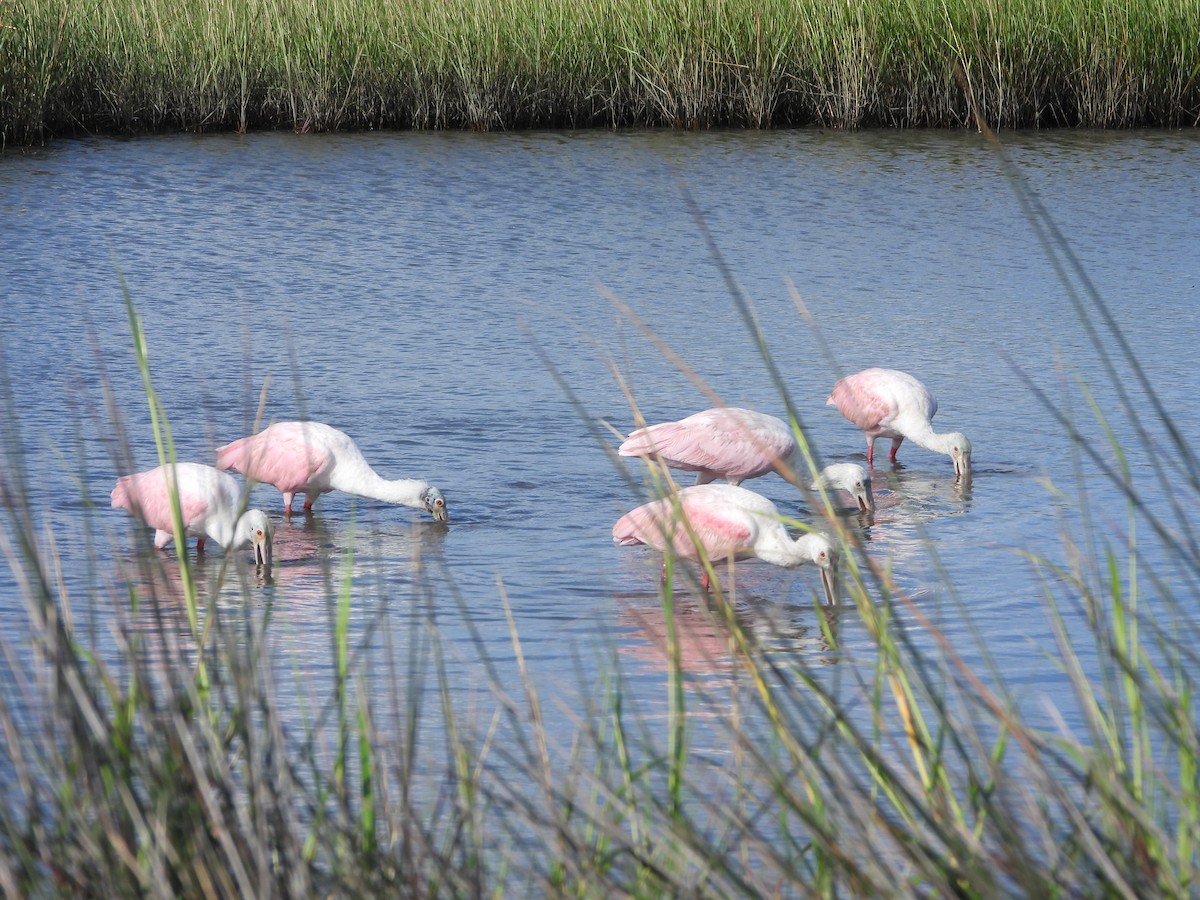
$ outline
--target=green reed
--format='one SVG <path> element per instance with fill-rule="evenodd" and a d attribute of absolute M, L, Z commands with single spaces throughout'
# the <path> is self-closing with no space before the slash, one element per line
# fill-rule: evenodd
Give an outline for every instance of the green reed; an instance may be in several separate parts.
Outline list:
<path fill-rule="evenodd" d="M 987 122 L 996 127 L 1194 125 L 1200 115 L 1200 8 L 1185 0 L 936 0 L 793 0 L 690 2 L 686 0 L 410 0 L 404 2 L 281 0 L 112 0 L 8 0 L 0 6 L 0 141 L 21 143 L 72 133 L 159 130 L 449 128 L 491 129 L 606 126 L 969 126 L 973 122 L 960 78 L 965 77 Z"/>

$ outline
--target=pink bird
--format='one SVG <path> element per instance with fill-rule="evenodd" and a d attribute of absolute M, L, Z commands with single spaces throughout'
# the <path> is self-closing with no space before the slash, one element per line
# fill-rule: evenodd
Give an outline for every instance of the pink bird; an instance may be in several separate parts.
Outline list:
<path fill-rule="evenodd" d="M 923 384 L 911 375 L 897 370 L 878 368 L 870 368 L 837 381 L 826 404 L 838 407 L 842 415 L 865 433 L 868 447 L 867 456 L 869 466 L 873 464 L 873 445 L 878 437 L 892 438 L 889 460 L 896 462 L 897 451 L 906 438 L 929 450 L 949 455 L 953 460 L 956 476 L 969 479 L 972 448 L 966 437 L 958 432 L 938 434 L 932 430 L 931 421 L 937 410 L 937 401 Z"/>
<path fill-rule="evenodd" d="M 237 471 L 256 481 L 273 485 L 283 493 L 286 515 L 290 515 L 293 496 L 301 491 L 306 495 L 304 510 L 309 513 L 318 495 L 336 490 L 427 511 L 440 523 L 448 520 L 446 502 L 440 490 L 419 479 L 385 480 L 372 469 L 352 439 L 342 431 L 320 422 L 278 422 L 256 435 L 240 439 L 217 449 L 217 465 L 220 469 Z"/>
<path fill-rule="evenodd" d="M 670 468 L 697 472 L 696 485 L 706 484 L 720 478 L 734 485 L 785 468 L 797 473 L 807 470 L 807 462 L 788 424 L 776 417 L 748 409 L 721 407 L 699 412 L 678 421 L 657 424 L 633 431 L 617 450 L 621 456 L 657 459 Z M 862 467 L 854 464 L 837 464 L 825 468 L 818 477 L 827 489 L 842 489 L 852 494 L 861 510 L 874 509 L 870 478 Z"/>
<path fill-rule="evenodd" d="M 647 545 L 664 553 L 669 546 L 674 555 L 694 561 L 704 556 L 712 562 L 729 557 L 740 558 L 755 557 L 784 568 L 792 568 L 811 563 L 819 567 L 826 597 L 831 605 L 837 602 L 836 585 L 837 552 L 826 536 L 811 533 L 794 540 L 789 536 L 776 507 L 769 499 L 742 487 L 725 484 L 704 484 L 684 488 L 674 495 L 639 506 L 619 519 L 613 529 L 613 541 L 620 546 Z M 702 587 L 708 588 L 709 580 L 706 572 L 702 577 Z"/>
<path fill-rule="evenodd" d="M 251 544 L 257 564 L 270 567 L 273 554 L 273 537 L 269 519 L 260 509 L 242 511 L 242 491 L 236 479 L 210 466 L 194 463 L 178 463 L 120 477 L 111 493 L 111 507 L 126 509 L 155 529 L 154 547 L 162 549 L 174 535 L 168 482 L 173 482 L 179 501 L 185 534 L 198 537 L 197 551 L 202 554 L 207 537 L 211 538 L 227 550 Z"/>

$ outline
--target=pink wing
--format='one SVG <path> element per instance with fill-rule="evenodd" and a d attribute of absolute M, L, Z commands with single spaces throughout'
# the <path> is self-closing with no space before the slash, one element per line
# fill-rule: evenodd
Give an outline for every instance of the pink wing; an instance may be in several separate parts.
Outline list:
<path fill-rule="evenodd" d="M 741 480 L 767 473 L 777 460 L 788 456 L 794 447 L 788 432 L 760 426 L 754 416 L 735 409 L 714 409 L 690 416 L 678 422 L 663 423 L 635 431 L 618 449 L 621 456 L 658 456 L 669 466 L 686 471 L 706 470 L 721 473 L 732 480 Z"/>
<path fill-rule="evenodd" d="M 876 431 L 895 414 L 896 408 L 887 395 L 880 391 L 878 370 L 867 370 L 856 374 L 845 377 L 836 382 L 826 405 L 835 405 L 844 417 L 866 433 Z"/>
<path fill-rule="evenodd" d="M 173 527 L 165 470 L 162 466 L 148 471 L 121 477 L 111 493 L 111 504 L 113 508 L 124 508 L 137 515 L 147 524 L 158 530 L 171 531 Z M 184 529 L 189 529 L 209 512 L 210 500 L 194 490 L 183 476 L 178 487 Z"/>
<path fill-rule="evenodd" d="M 256 435 L 240 439 L 217 449 L 217 468 L 224 470 L 234 470 L 262 483 L 270 484 L 285 492 L 300 492 L 305 490 L 311 479 L 325 468 L 329 461 L 329 455 L 324 449 L 306 441 L 304 432 L 297 423 L 279 423 Z"/>
<path fill-rule="evenodd" d="M 623 516 L 613 528 L 613 540 L 620 545 L 645 544 L 661 551 L 670 543 L 675 553 L 682 558 L 695 559 L 699 556 L 687 526 L 678 518 L 675 501 L 669 498 L 642 505 Z M 748 547 L 754 535 L 743 515 L 729 515 L 719 507 L 703 499 L 691 498 L 684 494 L 681 505 L 696 539 L 711 559 L 720 559 L 735 551 Z"/>

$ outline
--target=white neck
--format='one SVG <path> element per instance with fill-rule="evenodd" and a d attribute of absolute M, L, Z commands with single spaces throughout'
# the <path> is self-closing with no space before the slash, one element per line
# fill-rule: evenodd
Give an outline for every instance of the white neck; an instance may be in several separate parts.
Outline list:
<path fill-rule="evenodd" d="M 340 490 L 389 503 L 402 505 L 423 510 L 426 506 L 422 496 L 430 487 L 426 481 L 418 479 L 404 479 L 388 480 L 381 477 L 367 466 L 365 471 L 358 473 L 351 484 L 336 485 Z"/>
<path fill-rule="evenodd" d="M 807 534 L 795 540 L 789 538 L 781 522 L 780 527 L 762 535 L 755 548 L 755 555 L 766 562 L 786 568 L 793 568 L 803 564 L 813 562 L 815 554 L 814 544 L 822 541 L 815 535 Z"/>
<path fill-rule="evenodd" d="M 810 472 L 808 459 L 805 456 L 803 449 L 797 444 L 797 445 L 790 455 L 782 460 L 792 471 L 797 479 L 804 481 L 809 478 Z"/>
<path fill-rule="evenodd" d="M 914 421 L 893 424 L 893 428 L 901 433 L 909 440 L 928 450 L 952 456 L 952 451 L 958 437 L 957 433 L 938 433 L 933 431 L 929 423 L 922 418 Z"/>
<path fill-rule="evenodd" d="M 231 510 L 220 515 L 215 515 L 209 518 L 205 524 L 205 534 L 224 548 L 231 549 L 235 544 L 235 538 L 243 531 L 238 526 L 240 520 L 235 511 Z"/>

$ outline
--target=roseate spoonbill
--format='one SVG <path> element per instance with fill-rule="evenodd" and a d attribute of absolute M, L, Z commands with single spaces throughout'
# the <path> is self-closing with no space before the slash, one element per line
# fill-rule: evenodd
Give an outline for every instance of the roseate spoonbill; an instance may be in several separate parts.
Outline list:
<path fill-rule="evenodd" d="M 938 434 L 932 430 L 931 421 L 938 408 L 936 399 L 918 379 L 902 371 L 880 368 L 870 368 L 836 381 L 826 405 L 836 406 L 842 415 L 865 433 L 868 447 L 867 457 L 869 466 L 873 464 L 873 448 L 875 440 L 880 437 L 892 438 L 889 460 L 895 462 L 898 449 L 906 438 L 929 450 L 949 455 L 953 460 L 956 476 L 969 479 L 972 448 L 966 437 L 958 432 Z"/>
<path fill-rule="evenodd" d="M 343 432 L 320 422 L 278 422 L 255 435 L 240 439 L 217 449 L 217 467 L 223 470 L 235 470 L 256 481 L 273 485 L 283 493 L 285 514 L 290 516 L 293 496 L 302 491 L 305 495 L 304 510 L 308 513 L 319 495 L 335 490 L 427 511 L 440 523 L 448 520 L 446 502 L 440 490 L 419 479 L 387 480 L 378 475 L 368 463 L 352 439 Z"/>
<path fill-rule="evenodd" d="M 755 557 L 785 568 L 793 568 L 810 563 L 819 567 L 826 597 L 831 604 L 837 603 L 836 585 L 837 551 L 825 536 L 811 533 L 794 540 L 789 536 L 774 504 L 769 499 L 742 487 L 726 484 L 704 484 L 684 488 L 675 495 L 647 503 L 634 509 L 620 518 L 613 528 L 613 542 L 622 546 L 644 544 L 663 552 L 669 546 L 679 558 L 697 560 L 703 554 L 713 562 L 728 557 L 742 558 Z M 707 590 L 709 580 L 706 572 L 702 577 L 702 586 Z"/>
<path fill-rule="evenodd" d="M 228 551 L 248 544 L 252 547 L 256 564 L 270 567 L 273 555 L 273 537 L 270 522 L 262 510 L 250 509 L 241 513 L 241 488 L 235 478 L 208 465 L 184 462 L 156 468 L 119 478 L 111 493 L 111 507 L 126 509 L 155 529 L 154 545 L 161 550 L 174 535 L 168 481 L 173 481 L 178 497 L 185 534 L 198 537 L 197 551 L 202 553 L 207 538 L 211 538 Z"/>
<path fill-rule="evenodd" d="M 779 418 L 752 410 L 732 407 L 720 407 L 699 412 L 678 421 L 655 424 L 635 431 L 619 446 L 618 453 L 623 456 L 657 458 L 670 468 L 697 472 L 696 484 L 707 484 L 719 478 L 735 485 L 785 467 L 798 474 L 808 467 L 789 425 Z M 862 509 L 873 509 L 873 499 L 868 478 L 856 487 L 847 470 L 830 465 L 819 475 L 828 487 L 837 487 L 851 492 Z"/>
<path fill-rule="evenodd" d="M 814 492 L 823 487 L 827 492 L 836 490 L 845 491 L 853 497 L 858 508 L 863 511 L 874 511 L 875 505 L 871 477 L 865 468 L 855 463 L 836 463 L 825 467 L 819 474 L 817 479 L 810 486 Z"/>

